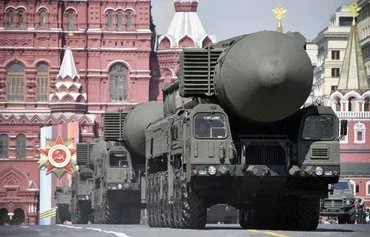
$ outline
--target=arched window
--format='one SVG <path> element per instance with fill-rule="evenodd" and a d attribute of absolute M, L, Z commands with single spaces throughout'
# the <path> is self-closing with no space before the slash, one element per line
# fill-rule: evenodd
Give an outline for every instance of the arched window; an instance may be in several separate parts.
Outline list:
<path fill-rule="evenodd" d="M 7 72 L 7 100 L 10 101 L 24 101 L 25 83 L 25 77 L 24 68 L 21 64 L 17 63 L 14 63 L 8 67 Z"/>
<path fill-rule="evenodd" d="M 18 208 L 14 210 L 14 216 L 13 216 L 10 224 L 13 225 L 23 225 L 25 221 L 25 215 L 23 209 L 19 208 Z"/>
<path fill-rule="evenodd" d="M 348 99 L 348 111 L 358 111 L 358 100 L 357 102 L 356 98 L 352 97 Z"/>
<path fill-rule="evenodd" d="M 18 12 L 18 15 L 17 28 L 23 28 L 24 24 L 24 22 L 25 12 L 21 10 L 21 11 Z"/>
<path fill-rule="evenodd" d="M 364 111 L 370 111 L 370 107 L 369 104 L 370 106 L 369 102 L 370 102 L 368 97 L 366 97 L 364 101 Z"/>
<path fill-rule="evenodd" d="M 117 15 L 117 29 L 118 31 L 122 31 L 123 29 L 123 20 L 124 16 L 122 12 L 118 12 Z"/>
<path fill-rule="evenodd" d="M 113 14 L 110 10 L 107 14 L 107 29 L 112 29 L 113 27 Z"/>
<path fill-rule="evenodd" d="M 8 210 L 4 208 L 1 208 L 0 211 L 0 225 L 5 225 L 5 224 L 9 225 L 10 223 L 10 219 L 8 214 Z"/>
<path fill-rule="evenodd" d="M 49 73 L 47 64 L 43 63 L 42 63 L 38 65 L 37 70 L 36 88 L 37 87 L 36 101 L 48 101 L 49 91 Z"/>
<path fill-rule="evenodd" d="M 337 111 L 341 111 L 341 99 L 340 98 L 336 98 L 335 101 L 336 108 L 335 106 L 336 110 Z"/>
<path fill-rule="evenodd" d="M 130 11 L 126 13 L 126 31 L 130 31 L 132 26 L 133 16 L 132 12 Z"/>
<path fill-rule="evenodd" d="M 8 135 L 4 134 L 0 135 L 0 158 L 8 158 L 9 143 L 9 139 Z"/>
<path fill-rule="evenodd" d="M 110 69 L 109 74 L 110 85 L 111 91 L 110 93 L 111 97 L 111 101 L 122 101 L 127 99 L 127 80 L 128 70 L 123 64 L 119 63 L 113 65 Z"/>
<path fill-rule="evenodd" d="M 46 27 L 47 23 L 47 11 L 44 9 L 43 9 L 39 11 L 39 26 L 42 27 Z"/>
<path fill-rule="evenodd" d="M 76 13 L 72 10 L 68 10 L 66 14 L 67 16 L 67 30 L 74 30 L 75 28 L 76 17 Z"/>
<path fill-rule="evenodd" d="M 366 128 L 365 124 L 359 122 L 355 124 L 354 129 L 354 143 L 360 144 L 364 144 L 366 142 L 365 137 L 366 139 Z"/>
<path fill-rule="evenodd" d="M 14 28 L 14 10 L 11 9 L 7 11 L 6 16 L 6 27 L 12 28 L 13 26 Z"/>
<path fill-rule="evenodd" d="M 26 136 L 22 134 L 19 134 L 16 138 L 16 158 L 19 159 L 24 159 L 26 156 Z"/>

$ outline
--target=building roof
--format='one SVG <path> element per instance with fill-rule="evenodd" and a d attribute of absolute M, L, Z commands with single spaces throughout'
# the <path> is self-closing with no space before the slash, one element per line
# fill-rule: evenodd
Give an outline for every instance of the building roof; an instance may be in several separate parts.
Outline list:
<path fill-rule="evenodd" d="M 216 37 L 207 35 L 205 30 L 197 13 L 198 0 L 174 0 L 176 13 L 173 17 L 166 34 L 161 36 L 159 39 L 159 43 L 165 38 L 169 39 L 171 46 L 170 48 L 179 48 L 179 43 L 184 37 L 188 37 L 192 39 L 196 47 L 202 47 L 202 43 L 204 39 L 208 36 L 210 40 L 214 43 Z"/>
<path fill-rule="evenodd" d="M 67 77 L 68 76 L 72 79 L 79 78 L 75 64 L 72 52 L 68 47 L 65 51 L 61 66 L 59 72 L 58 77 L 60 77 L 63 79 Z"/>
<path fill-rule="evenodd" d="M 362 51 L 360 44 L 360 41 L 358 33 L 357 26 L 353 25 L 351 28 L 348 42 L 343 61 L 342 68 L 340 75 L 338 89 L 339 91 L 356 90 L 365 90 L 369 88 L 369 87 L 365 70 L 365 66 L 363 58 Z"/>

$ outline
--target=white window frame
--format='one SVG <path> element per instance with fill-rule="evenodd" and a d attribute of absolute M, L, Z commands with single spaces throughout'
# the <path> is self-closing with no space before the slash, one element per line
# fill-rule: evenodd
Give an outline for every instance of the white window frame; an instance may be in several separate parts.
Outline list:
<path fill-rule="evenodd" d="M 356 182 L 352 180 L 349 180 L 349 182 L 350 182 L 353 194 L 354 195 L 356 195 Z"/>
<path fill-rule="evenodd" d="M 369 180 L 366 184 L 366 196 L 370 196 L 370 192 L 369 185 L 370 187 L 370 182 Z"/>
<path fill-rule="evenodd" d="M 340 144 L 348 144 L 348 132 L 347 135 L 343 136 L 343 140 L 339 140 Z M 340 133 L 340 127 L 339 129 L 339 135 Z M 347 126 L 347 131 L 348 129 L 348 124 Z"/>
<path fill-rule="evenodd" d="M 360 122 L 359 122 L 354 125 L 354 143 L 357 144 L 365 144 L 366 142 L 366 128 L 365 124 L 364 124 Z M 358 132 L 362 132 L 362 140 L 358 140 L 357 138 L 357 134 Z"/>

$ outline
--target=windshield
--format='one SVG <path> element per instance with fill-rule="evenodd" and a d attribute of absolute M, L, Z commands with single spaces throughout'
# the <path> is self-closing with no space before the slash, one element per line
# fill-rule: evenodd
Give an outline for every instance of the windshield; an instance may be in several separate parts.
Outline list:
<path fill-rule="evenodd" d="M 349 190 L 349 187 L 347 182 L 339 182 L 335 184 L 334 185 L 334 189 L 337 190 Z"/>
<path fill-rule="evenodd" d="M 333 140 L 334 138 L 334 120 L 335 122 L 334 116 L 330 115 L 319 115 L 317 116 L 310 116 L 306 117 L 304 124 L 303 133 L 303 139 L 310 140 Z"/>
<path fill-rule="evenodd" d="M 85 180 L 92 179 L 92 173 L 88 172 L 84 173 L 82 173 L 80 174 L 80 178 L 81 180 Z"/>
<path fill-rule="evenodd" d="M 128 165 L 128 161 L 126 152 L 122 152 L 124 153 L 111 153 L 110 156 L 110 166 L 115 168 L 117 167 L 119 168 L 123 167 L 127 167 Z"/>
<path fill-rule="evenodd" d="M 198 138 L 215 138 L 217 139 L 226 138 L 227 134 L 226 127 L 225 123 L 226 119 L 224 115 L 220 113 L 199 113 L 195 115 L 194 120 L 194 125 L 195 137 Z"/>

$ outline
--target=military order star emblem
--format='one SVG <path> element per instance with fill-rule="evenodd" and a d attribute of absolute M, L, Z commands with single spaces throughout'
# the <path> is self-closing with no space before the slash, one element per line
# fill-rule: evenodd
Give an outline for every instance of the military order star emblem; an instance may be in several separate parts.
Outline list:
<path fill-rule="evenodd" d="M 59 178 L 63 176 L 67 172 L 71 174 L 75 171 L 76 167 L 76 158 L 75 156 L 76 150 L 73 146 L 73 139 L 69 139 L 64 141 L 59 135 L 55 141 L 48 139 L 46 140 L 46 144 L 45 148 L 39 149 L 40 153 L 40 159 L 38 162 L 40 165 L 40 167 L 47 167 L 47 174 L 52 172 Z"/>

